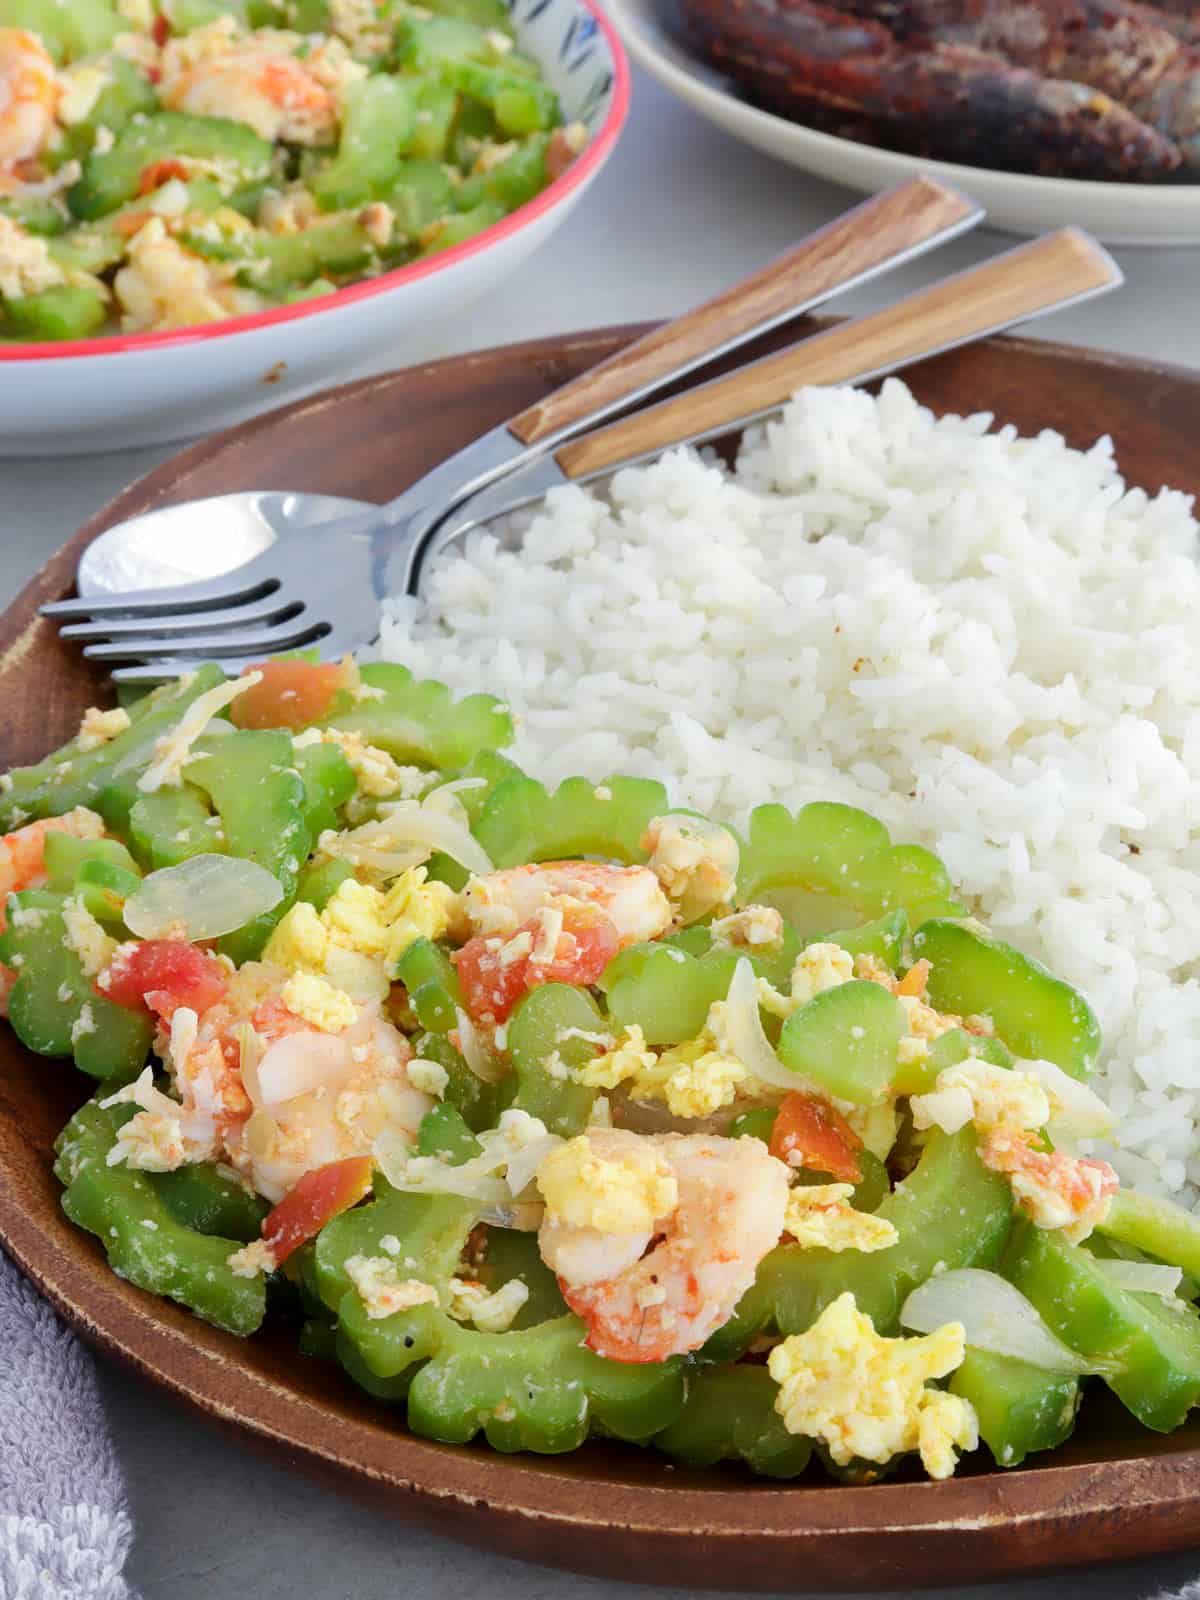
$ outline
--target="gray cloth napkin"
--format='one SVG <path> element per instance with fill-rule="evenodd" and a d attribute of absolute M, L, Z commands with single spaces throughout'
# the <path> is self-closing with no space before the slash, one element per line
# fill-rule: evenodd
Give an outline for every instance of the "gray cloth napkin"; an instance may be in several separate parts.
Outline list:
<path fill-rule="evenodd" d="M 123 1479 L 113 1452 L 91 1357 L 10 1261 L 0 1251 L 0 1597 L 4 1600 L 137 1600 L 122 1575 L 132 1536 Z"/>

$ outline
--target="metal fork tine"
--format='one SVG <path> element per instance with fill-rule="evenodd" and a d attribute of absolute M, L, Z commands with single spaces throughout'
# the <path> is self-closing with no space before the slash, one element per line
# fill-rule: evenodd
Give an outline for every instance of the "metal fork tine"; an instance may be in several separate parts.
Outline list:
<path fill-rule="evenodd" d="M 200 658 L 177 657 L 167 661 L 151 661 L 114 668 L 109 675 L 115 683 L 155 684 L 177 678 L 196 670 L 206 663 Z M 235 676 L 241 669 L 242 663 L 235 659 L 221 663 L 228 676 Z"/>
<path fill-rule="evenodd" d="M 261 569 L 257 561 L 231 574 L 197 583 L 115 592 L 48 603 L 40 607 L 40 614 L 51 619 L 80 620 L 104 616 L 153 617 L 165 614 L 209 611 L 259 600 L 279 590 L 281 586 L 278 577 Z"/>
<path fill-rule="evenodd" d="M 218 659 L 232 655 L 260 655 L 317 642 L 333 631 L 327 622 L 313 619 L 302 613 L 290 622 L 264 629 L 206 635 L 152 636 L 133 640 L 98 643 L 85 646 L 82 654 L 90 660 L 107 660 L 153 657 L 166 658 L 183 655 Z"/>
<path fill-rule="evenodd" d="M 280 597 L 272 597 L 257 605 L 251 602 L 239 607 L 158 617 L 93 619 L 85 622 L 65 624 L 59 630 L 61 639 L 82 642 L 142 637 L 158 634 L 182 635 L 214 630 L 228 626 L 239 629 L 291 620 L 304 609 L 301 601 Z"/>

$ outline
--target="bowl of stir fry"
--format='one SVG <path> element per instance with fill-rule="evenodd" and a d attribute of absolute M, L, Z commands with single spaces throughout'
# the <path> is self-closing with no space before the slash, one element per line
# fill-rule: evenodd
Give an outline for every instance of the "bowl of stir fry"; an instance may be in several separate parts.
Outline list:
<path fill-rule="evenodd" d="M 200 0 L 59 6 L 43 0 L 18 0 L 0 9 L 0 364 L 0 439 L 9 454 L 57 453 L 165 440 L 249 415 L 383 349 L 413 356 L 416 340 L 516 268 L 568 214 L 615 145 L 628 103 L 627 65 L 609 25 L 590 0 L 508 5 L 502 0 L 437 0 L 436 4 Z"/>
<path fill-rule="evenodd" d="M 70 1060 L 94 1086 L 56 1140 L 61 1206 L 123 1279 L 242 1339 L 270 1324 L 400 1416 L 418 1439 L 548 1456 L 573 1451 L 598 1434 L 697 1470 L 729 1462 L 774 1481 L 824 1474 L 864 1487 L 901 1469 L 945 1481 L 977 1450 L 1003 1469 L 1054 1453 L 1071 1435 L 1085 1390 L 1109 1392 L 1143 1427 L 1170 1434 L 1200 1397 L 1200 1225 L 1191 1212 L 1123 1187 L 1102 1152 L 1118 1121 L 1086 1082 L 1100 1042 L 1084 996 L 966 914 L 941 861 L 847 804 L 759 805 L 741 829 L 673 808 L 663 786 L 647 778 L 571 779 L 550 791 L 502 754 L 512 730 L 507 708 L 485 693 L 459 699 L 399 666 L 286 658 L 226 679 L 215 665 L 112 711 L 90 710 L 67 746 L 4 777 L 0 959 L 9 1025 L 29 1051 Z"/>

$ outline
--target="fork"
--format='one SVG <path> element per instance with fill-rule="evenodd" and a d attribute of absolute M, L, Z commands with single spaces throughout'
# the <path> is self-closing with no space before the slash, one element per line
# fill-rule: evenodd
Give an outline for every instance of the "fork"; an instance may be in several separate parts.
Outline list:
<path fill-rule="evenodd" d="M 193 537 L 198 516 L 223 516 L 226 531 L 248 516 L 254 532 L 244 563 L 210 578 L 186 583 L 80 597 L 46 606 L 43 614 L 64 621 L 63 638 L 94 642 L 84 653 L 100 659 L 143 657 L 155 653 L 142 639 L 167 647 L 162 653 L 264 653 L 321 641 L 328 651 L 352 650 L 370 638 L 370 596 L 385 544 L 417 545 L 463 498 L 700 365 L 963 232 L 981 220 L 983 211 L 972 199 L 932 178 L 916 177 L 858 205 L 756 273 L 694 310 L 652 331 L 443 462 L 385 506 L 342 510 L 331 520 L 326 497 L 277 494 L 227 496 L 157 510 L 136 520 L 140 545 Z M 120 542 L 127 524 L 105 530 L 98 541 L 118 558 L 127 547 Z M 289 531 L 286 549 L 268 544 L 279 531 Z M 134 668 L 114 676 L 148 675 Z M 157 675 L 185 669 L 183 662 Z"/>
<path fill-rule="evenodd" d="M 717 438 L 777 409 L 802 385 L 861 382 L 1119 286 L 1123 275 L 1107 253 L 1085 233 L 1069 228 L 1016 248 L 909 296 L 886 309 L 835 327 L 777 353 L 561 445 L 550 455 L 543 452 L 529 474 L 510 475 L 454 506 L 418 531 L 374 518 L 316 528 L 288 539 L 295 569 L 281 574 L 271 551 L 220 579 L 178 588 L 53 605 L 43 609 L 51 616 L 139 611 L 125 637 L 112 638 L 113 622 L 96 621 L 93 629 L 109 637 L 84 651 L 95 660 L 142 660 L 113 675 L 128 680 L 159 680 L 216 656 L 234 670 L 272 650 L 318 639 L 330 655 L 358 648 L 375 638 L 378 602 L 390 594 L 415 593 L 431 556 L 481 521 L 539 497 L 549 486 L 604 477 L 620 465 L 648 458 L 672 445 Z M 277 627 L 249 634 L 244 625 L 270 588 L 299 597 L 331 619 L 318 631 L 291 631 Z M 315 565 L 337 538 L 335 570 L 306 571 L 305 558 Z M 553 411 L 555 395 L 542 404 Z"/>

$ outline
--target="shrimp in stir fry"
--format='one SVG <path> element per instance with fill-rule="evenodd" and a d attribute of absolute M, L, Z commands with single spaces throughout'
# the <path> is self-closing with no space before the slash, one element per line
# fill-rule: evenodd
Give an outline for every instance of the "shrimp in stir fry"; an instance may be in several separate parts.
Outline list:
<path fill-rule="evenodd" d="M 286 972 L 262 963 L 248 963 L 231 976 L 225 995 L 200 1016 L 183 1006 L 174 1010 L 162 1053 L 168 1058 L 183 1114 L 176 1118 L 195 1146 L 228 1162 L 269 1199 L 277 1201 L 307 1172 L 350 1157 L 369 1154 L 376 1136 L 389 1127 L 411 1138 L 434 1101 L 410 1085 L 405 1066 L 414 1053 L 406 1038 L 378 1013 L 376 1004 L 348 1006 L 346 1016 L 312 1021 L 292 1010 Z M 156 1127 L 135 1117 L 122 1131 L 126 1156 L 133 1165 L 149 1165 L 135 1145 L 145 1145 L 162 1165 Z M 164 1108 L 140 1093 L 129 1096 L 151 1116 Z M 180 1160 L 204 1158 L 180 1151 Z"/>
<path fill-rule="evenodd" d="M 335 138 L 338 124 L 338 99 L 310 63 L 289 52 L 287 36 L 274 37 L 266 32 L 240 38 L 226 17 L 210 27 L 167 43 L 162 56 L 161 98 L 167 107 L 195 115 L 228 117 L 249 125 L 264 138 L 306 145 L 328 144 Z"/>
<path fill-rule="evenodd" d="M 461 915 L 474 935 L 453 957 L 471 1016 L 488 1026 L 502 1025 L 522 995 L 542 983 L 563 982 L 588 985 L 596 982 L 611 959 L 626 945 L 659 936 L 672 924 L 672 909 L 653 873 L 644 867 L 618 867 L 584 860 L 524 866 L 470 879 L 463 896 Z"/>
<path fill-rule="evenodd" d="M 32 822 L 0 838 L 0 932 L 7 924 L 7 901 L 10 894 L 45 883 L 44 847 L 47 833 L 64 832 L 82 840 L 103 837 L 104 825 L 100 817 L 86 808 L 78 807 L 64 815 Z M 10 968 L 0 965 L 0 1016 L 7 1015 L 7 1002 L 18 975 Z"/>
<path fill-rule="evenodd" d="M 13 175 L 16 167 L 39 156 L 49 141 L 54 129 L 60 88 L 53 60 L 38 37 L 26 29 L 4 26 L 0 31 L 0 179 Z"/>
<path fill-rule="evenodd" d="M 620 867 L 588 861 L 562 861 L 522 866 L 471 879 L 464 892 L 463 911 L 472 933 L 485 937 L 508 937 L 540 910 L 578 901 L 601 910 L 614 926 L 621 947 L 657 938 L 671 926 L 673 910 L 654 873 L 645 867 Z"/>
<path fill-rule="evenodd" d="M 625 1362 L 656 1362 L 696 1349 L 726 1320 L 753 1280 L 760 1260 L 780 1239 L 788 1197 L 788 1171 L 758 1140 L 670 1134 L 642 1136 L 627 1131 L 594 1129 L 551 1154 L 538 1175 L 548 1207 L 538 1238 L 543 1260 L 556 1272 L 567 1304 L 587 1323 L 587 1345 L 604 1357 Z M 634 1203 L 620 1205 L 621 1192 Z"/>

